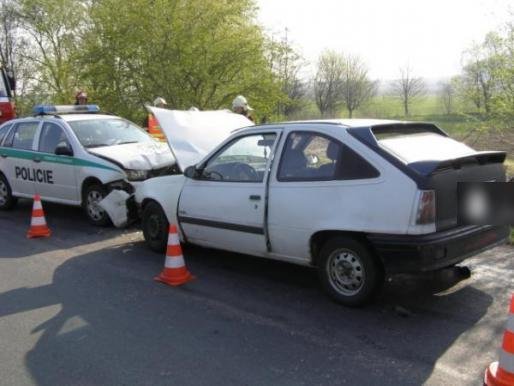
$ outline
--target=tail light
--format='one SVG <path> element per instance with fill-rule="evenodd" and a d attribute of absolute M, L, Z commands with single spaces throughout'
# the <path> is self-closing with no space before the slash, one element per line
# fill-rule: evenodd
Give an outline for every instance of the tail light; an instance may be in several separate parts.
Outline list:
<path fill-rule="evenodd" d="M 436 208 L 435 201 L 436 199 L 434 190 L 425 190 L 419 192 L 418 200 L 418 204 L 416 218 L 416 224 L 421 225 L 435 223 L 436 217 Z"/>

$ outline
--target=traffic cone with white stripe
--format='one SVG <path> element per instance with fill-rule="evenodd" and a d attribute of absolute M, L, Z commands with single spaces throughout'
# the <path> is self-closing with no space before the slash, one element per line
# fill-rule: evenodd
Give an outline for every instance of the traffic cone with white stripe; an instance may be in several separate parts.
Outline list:
<path fill-rule="evenodd" d="M 174 286 L 178 286 L 186 283 L 194 279 L 190 272 L 186 268 L 180 244 L 177 228 L 175 225 L 170 225 L 164 270 L 156 277 L 154 279 L 163 283 Z"/>
<path fill-rule="evenodd" d="M 511 299 L 509 314 L 506 329 L 504 333 L 503 340 L 502 349 L 500 354 L 500 358 L 498 362 L 494 362 L 486 369 L 484 380 L 484 385 L 489 386 L 514 386 L 514 294 Z"/>
<path fill-rule="evenodd" d="M 32 212 L 31 223 L 30 227 L 27 233 L 27 238 L 48 237 L 51 235 L 51 232 L 47 225 L 42 206 L 41 199 L 39 194 L 35 194 L 34 199 Z"/>

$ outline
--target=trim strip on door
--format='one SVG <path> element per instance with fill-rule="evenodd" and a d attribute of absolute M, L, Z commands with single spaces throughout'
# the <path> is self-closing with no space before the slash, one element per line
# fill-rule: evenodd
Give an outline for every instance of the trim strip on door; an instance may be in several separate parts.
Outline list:
<path fill-rule="evenodd" d="M 179 222 L 210 227 L 230 230 L 253 234 L 264 235 L 264 227 L 255 227 L 251 226 L 228 223 L 209 220 L 187 217 L 179 216 L 178 218 Z"/>

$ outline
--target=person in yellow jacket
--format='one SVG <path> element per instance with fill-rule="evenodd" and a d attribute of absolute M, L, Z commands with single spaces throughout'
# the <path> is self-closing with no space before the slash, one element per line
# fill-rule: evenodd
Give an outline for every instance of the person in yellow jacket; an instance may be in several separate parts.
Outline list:
<path fill-rule="evenodd" d="M 149 113 L 147 119 L 147 121 L 148 133 L 154 137 L 160 140 L 165 140 L 164 134 L 162 132 L 157 121 L 153 115 L 153 114 Z M 164 108 L 168 105 L 165 99 L 161 97 L 157 97 L 154 101 L 153 104 L 155 107 Z"/>

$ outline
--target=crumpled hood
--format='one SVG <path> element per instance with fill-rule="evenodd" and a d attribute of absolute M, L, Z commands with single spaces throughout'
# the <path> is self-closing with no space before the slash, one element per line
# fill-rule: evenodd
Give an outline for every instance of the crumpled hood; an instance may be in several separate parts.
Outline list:
<path fill-rule="evenodd" d="M 155 141 L 117 145 L 93 148 L 88 149 L 89 152 L 99 156 L 116 162 L 122 165 L 124 169 L 137 170 L 146 170 L 157 169 L 175 164 L 175 160 L 168 144 Z"/>
<path fill-rule="evenodd" d="M 229 137 L 233 130 L 253 125 L 252 121 L 242 115 L 234 113 L 228 110 L 206 111 L 187 111 L 171 110 L 147 106 L 145 107 L 155 116 L 162 130 L 166 137 L 181 170 L 183 171 L 189 166 L 194 165 L 201 161 L 204 157 L 224 140 Z"/>

